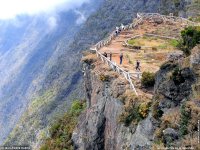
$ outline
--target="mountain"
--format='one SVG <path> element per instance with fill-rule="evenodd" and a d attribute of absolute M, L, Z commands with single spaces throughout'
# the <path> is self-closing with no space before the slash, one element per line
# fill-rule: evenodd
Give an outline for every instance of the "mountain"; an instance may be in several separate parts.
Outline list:
<path fill-rule="evenodd" d="M 93 1 L 82 6 L 75 11 L 61 12 L 55 16 L 49 18 L 48 16 L 36 16 L 32 18 L 26 17 L 23 26 L 14 26 L 10 22 L 6 23 L 0 23 L 5 32 L 1 37 L 11 36 L 9 41 L 2 41 L 9 38 L 2 38 L 0 43 L 9 43 L 2 46 L 12 46 L 12 48 L 3 48 L 0 52 L 0 70 L 0 74 L 2 81 L 0 88 L 1 89 L 0 118 L 1 142 L 10 134 L 6 141 L 6 144 L 29 144 L 37 149 L 45 136 L 48 136 L 48 129 L 53 121 L 58 119 L 68 108 L 73 99 L 83 99 L 85 94 L 83 90 L 82 77 L 80 66 L 81 51 L 88 49 L 92 45 L 104 38 L 118 26 L 122 23 L 124 24 L 131 23 L 137 12 L 159 12 L 163 14 L 173 13 L 177 15 L 185 16 L 196 15 L 196 13 L 191 13 L 190 8 L 193 6 L 198 10 L 197 5 L 193 5 L 196 1 L 190 0 L 127 0 L 106 0 L 102 1 Z M 81 20 L 80 16 L 81 12 L 85 12 L 86 16 L 84 23 L 80 24 Z M 49 31 L 49 23 L 54 25 L 56 17 L 56 27 Z M 24 16 L 17 18 L 24 21 Z"/>
<path fill-rule="evenodd" d="M 77 98 L 81 95 L 75 92 L 76 87 L 79 88 L 77 84 L 81 82 L 81 73 L 79 70 L 79 59 L 81 55 L 78 53 L 69 49 L 69 46 L 73 39 L 75 33 L 79 31 L 86 18 L 97 8 L 100 3 L 97 1 L 84 4 L 78 8 L 73 9 L 52 14 L 40 14 L 33 16 L 18 16 L 14 19 L 8 20 L 0 20 L 0 27 L 1 30 L 0 35 L 0 79 L 1 77 L 0 89 L 0 145 L 2 143 L 19 120 L 24 112 L 27 110 L 32 101 L 50 91 L 54 92 L 53 100 L 47 105 L 45 111 L 43 108 L 44 113 L 51 114 L 58 109 L 58 106 L 64 106 L 59 110 L 60 114 L 68 105 L 63 103 L 70 103 L 71 99 L 67 97 L 74 92 Z M 47 123 L 46 119 L 41 121 Z"/>

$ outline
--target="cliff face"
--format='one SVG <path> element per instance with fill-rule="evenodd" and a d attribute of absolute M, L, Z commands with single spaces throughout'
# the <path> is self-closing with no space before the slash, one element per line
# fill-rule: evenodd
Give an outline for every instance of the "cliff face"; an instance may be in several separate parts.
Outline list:
<path fill-rule="evenodd" d="M 156 76 L 155 91 L 151 109 L 147 117 L 135 124 L 126 125 L 120 121 L 120 117 L 126 108 L 123 100 L 123 95 L 129 89 L 129 85 L 126 80 L 125 80 L 109 69 L 106 65 L 99 61 L 93 56 L 95 60 L 92 64 L 87 62 L 83 64 L 85 87 L 87 102 L 87 110 L 80 116 L 78 124 L 74 132 L 72 137 L 75 149 L 83 150 L 107 150 L 138 149 L 146 150 L 153 149 L 162 148 L 165 146 L 185 147 L 187 144 L 195 149 L 199 149 L 195 136 L 190 137 L 192 142 L 193 143 L 187 143 L 182 137 L 188 137 L 191 133 L 195 135 L 197 134 L 197 122 L 196 120 L 199 116 L 200 109 L 199 101 L 200 97 L 199 94 L 200 90 L 199 85 L 199 59 L 199 46 L 196 46 L 192 52 L 191 56 L 183 59 L 181 63 L 175 61 L 166 63 L 162 65 Z M 190 117 L 185 116 L 184 111 L 187 111 Z M 174 73 L 179 66 L 179 74 Z M 186 126 L 186 131 L 183 135 L 182 131 Z M 162 143 L 163 141 L 163 145 L 156 144 L 158 141 Z M 187 120 L 187 123 L 186 123 L 182 120 Z M 158 102 L 157 106 L 154 105 Z M 160 115 L 157 114 L 161 111 Z"/>
<path fill-rule="evenodd" d="M 82 114 L 79 119 L 79 123 L 73 135 L 73 139 L 75 147 L 75 149 L 94 150 L 104 150 L 102 149 L 111 150 L 118 150 L 128 148 L 133 149 L 135 148 L 149 149 L 152 142 L 154 129 L 154 120 L 151 116 L 151 114 L 145 119 L 141 121 L 138 125 L 132 125 L 128 127 L 119 122 L 119 117 L 124 110 L 124 104 L 120 100 L 122 95 L 125 91 L 129 89 L 129 85 L 126 80 L 118 76 L 113 72 L 108 69 L 104 64 L 98 63 L 94 69 L 94 64 L 92 65 L 85 64 L 84 69 L 85 73 L 84 74 L 85 87 L 87 98 L 87 104 L 88 108 L 87 111 Z M 109 73 L 109 80 L 102 81 L 102 74 L 98 73 L 98 70 L 103 70 L 107 77 Z M 102 65 L 103 67 L 98 68 Z"/>

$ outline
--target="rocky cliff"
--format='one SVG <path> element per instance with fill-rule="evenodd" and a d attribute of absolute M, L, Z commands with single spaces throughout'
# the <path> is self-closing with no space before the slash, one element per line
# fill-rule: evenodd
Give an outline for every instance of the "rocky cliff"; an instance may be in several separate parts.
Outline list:
<path fill-rule="evenodd" d="M 145 149 L 149 149 L 151 144 L 152 144 L 155 120 L 152 118 L 151 114 L 146 118 L 140 122 L 139 121 L 138 125 L 133 124 L 130 126 L 126 126 L 122 123 L 120 123 L 120 116 L 124 110 L 124 102 L 122 101 L 123 97 L 130 89 L 128 82 L 124 79 L 111 70 L 103 64 L 98 61 L 97 62 L 89 65 L 84 63 L 84 75 L 85 87 L 87 98 L 87 104 L 88 108 L 86 112 L 81 115 L 76 130 L 74 131 L 73 138 L 75 149 L 96 150 L 104 149 L 111 150 L 117 150 L 129 148 L 130 149 L 135 149 L 137 148 L 145 150 Z M 127 95 L 130 97 L 134 97 L 134 93 L 133 95 Z M 101 73 L 103 70 L 103 74 Z"/>
<path fill-rule="evenodd" d="M 131 150 L 135 149 L 142 150 L 157 149 L 171 146 L 174 147 L 188 147 L 198 149 L 197 136 L 197 132 L 198 120 L 200 112 L 199 93 L 200 93 L 199 84 L 199 70 L 200 66 L 199 61 L 199 53 L 200 47 L 198 46 L 192 50 L 191 56 L 183 58 L 181 62 L 177 61 L 169 61 L 163 64 L 157 73 L 155 78 L 154 97 L 148 100 L 148 98 L 144 95 L 138 98 L 130 91 L 128 82 L 122 78 L 97 59 L 94 54 L 89 54 L 89 56 L 84 56 L 83 60 L 84 62 L 83 67 L 84 73 L 85 89 L 87 101 L 87 110 L 80 116 L 78 125 L 74 131 L 72 138 L 73 140 L 75 149 L 86 150 L 119 150 L 126 149 Z M 137 122 L 137 115 L 132 118 L 131 123 L 127 124 L 133 112 L 138 110 L 132 109 L 133 103 L 140 103 L 139 111 L 143 103 L 141 103 L 142 99 L 146 102 L 151 100 L 148 114 Z M 122 113 L 124 112 L 129 113 L 128 117 Z M 188 138 L 188 137 L 192 140 L 188 142 L 185 138 Z M 141 113 L 141 110 L 136 113 Z"/>

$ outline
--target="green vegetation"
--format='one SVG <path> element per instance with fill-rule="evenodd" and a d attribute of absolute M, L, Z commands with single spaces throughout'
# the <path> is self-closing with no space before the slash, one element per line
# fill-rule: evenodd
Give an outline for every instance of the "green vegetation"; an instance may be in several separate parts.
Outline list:
<path fill-rule="evenodd" d="M 125 107 L 125 112 L 120 115 L 119 117 L 119 121 L 123 123 L 124 123 L 125 126 L 129 126 L 131 123 L 134 124 L 139 124 L 137 123 L 147 117 L 150 109 L 150 104 L 152 103 L 148 102 L 138 103 L 140 102 L 136 103 L 132 103 L 131 105 Z"/>
<path fill-rule="evenodd" d="M 185 28 L 182 32 L 181 30 L 181 35 L 182 39 L 179 42 L 178 46 L 186 55 L 190 55 L 192 49 L 198 44 L 200 44 L 200 27 L 189 27 Z"/>
<path fill-rule="evenodd" d="M 121 114 L 119 118 L 119 122 L 125 123 L 124 124 L 125 126 L 129 126 L 131 123 L 136 124 L 140 121 L 142 120 L 142 118 L 140 114 L 138 113 L 139 111 L 139 105 L 135 104 L 133 105 L 128 106 L 130 107 L 126 107 L 125 112 Z"/>
<path fill-rule="evenodd" d="M 185 103 L 183 104 L 182 105 L 180 109 L 181 115 L 180 128 L 179 132 L 180 130 L 180 135 L 183 136 L 187 134 L 188 133 L 187 128 L 189 121 L 191 117 L 191 113 L 189 108 L 188 110 Z"/>
<path fill-rule="evenodd" d="M 157 47 L 160 49 L 167 49 L 168 46 L 167 43 L 165 43 L 160 45 Z"/>
<path fill-rule="evenodd" d="M 160 49 L 167 49 L 172 47 L 176 47 L 178 45 L 178 41 L 174 39 L 163 39 L 158 37 L 154 37 L 144 36 L 145 37 L 141 37 L 129 40 L 128 43 L 128 44 L 136 46 L 148 46 L 153 47 L 151 48 L 155 50 Z"/>
<path fill-rule="evenodd" d="M 142 120 L 147 117 L 150 110 L 151 105 L 151 101 L 148 100 L 150 99 L 145 99 L 142 97 L 137 97 L 130 91 L 126 91 L 121 98 L 123 103 L 124 103 L 124 111 L 119 117 L 119 122 L 123 123 L 125 126 L 134 125 L 135 125 Z"/>
<path fill-rule="evenodd" d="M 159 101 L 157 100 L 153 102 L 152 107 L 152 116 L 157 119 L 159 119 L 163 114 L 163 112 L 159 106 Z"/>
<path fill-rule="evenodd" d="M 136 41 L 135 43 L 135 39 L 132 39 L 128 41 L 128 44 L 133 45 L 135 45 Z"/>
<path fill-rule="evenodd" d="M 51 110 L 55 107 L 55 97 L 57 93 L 57 91 L 53 88 L 46 91 L 39 96 L 34 98 L 31 103 L 28 107 L 26 112 L 25 112 L 21 118 L 20 123 L 20 126 L 18 125 L 16 127 L 11 133 L 7 139 L 5 143 L 5 144 L 9 145 L 16 142 L 21 142 L 18 140 L 22 139 L 23 143 L 22 144 L 28 143 L 36 138 L 35 136 L 36 135 L 31 133 L 35 132 L 35 129 L 41 129 L 41 132 L 39 136 L 39 139 L 43 139 L 43 135 L 41 134 L 46 134 L 47 126 L 45 126 L 45 124 L 49 118 L 44 114 L 50 114 Z M 20 128 L 21 125 L 24 128 Z M 24 134 L 20 134 L 23 132 L 24 132 Z"/>
<path fill-rule="evenodd" d="M 181 74 L 181 69 L 180 71 L 179 67 L 177 67 L 173 70 L 172 75 L 170 78 L 174 81 L 174 82 L 177 86 L 178 85 L 184 82 L 185 81 Z"/>
<path fill-rule="evenodd" d="M 170 45 L 174 47 L 177 47 L 179 43 L 179 41 L 174 39 L 170 39 L 169 42 Z"/>
<path fill-rule="evenodd" d="M 40 150 L 72 150 L 73 148 L 71 137 L 74 129 L 77 124 L 77 121 L 78 117 L 85 108 L 86 106 L 85 102 L 78 101 L 74 101 L 69 111 L 65 114 L 63 118 L 62 118 L 53 125 L 50 129 L 50 138 L 47 139 L 44 144 L 41 148 Z"/>
<path fill-rule="evenodd" d="M 148 115 L 148 111 L 149 113 L 151 103 L 149 101 L 148 103 L 144 102 L 140 104 L 139 107 L 139 108 L 138 112 L 142 119 L 146 118 Z"/>
<path fill-rule="evenodd" d="M 155 82 L 155 73 L 145 72 L 143 72 L 142 75 L 141 84 L 145 87 L 150 87 L 154 86 Z"/>
<path fill-rule="evenodd" d="M 189 18 L 190 21 L 196 22 L 200 22 L 200 16 L 196 16 L 198 17 Z"/>

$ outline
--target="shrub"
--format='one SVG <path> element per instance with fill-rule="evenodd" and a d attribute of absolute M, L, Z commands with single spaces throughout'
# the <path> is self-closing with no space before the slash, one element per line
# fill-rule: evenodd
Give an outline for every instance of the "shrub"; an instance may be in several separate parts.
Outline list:
<path fill-rule="evenodd" d="M 75 114 L 80 114 L 80 112 L 84 109 L 85 109 L 86 106 L 85 103 L 81 102 L 78 100 L 77 100 L 73 102 L 71 107 L 70 112 L 71 113 L 77 115 Z"/>
<path fill-rule="evenodd" d="M 124 124 L 125 126 L 129 126 L 131 123 L 136 124 L 143 119 L 139 113 L 139 106 L 135 104 L 135 105 L 130 106 L 126 108 L 125 112 L 122 113 L 119 117 L 119 122 L 125 123 Z"/>
<path fill-rule="evenodd" d="M 152 105 L 152 116 L 156 119 L 160 118 L 163 114 L 163 112 L 159 106 L 159 102 L 157 101 L 155 101 Z"/>
<path fill-rule="evenodd" d="M 177 67 L 173 70 L 172 75 L 170 78 L 174 81 L 174 82 L 177 86 L 178 85 L 184 82 L 185 81 L 181 74 L 181 69 L 180 71 L 179 67 Z"/>
<path fill-rule="evenodd" d="M 189 109 L 188 110 L 185 103 L 183 104 L 182 104 L 180 109 L 181 115 L 180 127 L 179 131 L 181 136 L 183 136 L 187 134 L 188 133 L 187 128 L 189 122 L 190 116 L 191 118 L 191 113 Z"/>
<path fill-rule="evenodd" d="M 154 86 L 155 82 L 155 73 L 145 72 L 143 72 L 141 81 L 142 85 L 146 87 L 150 87 Z"/>
<path fill-rule="evenodd" d="M 154 51 L 157 51 L 157 47 L 152 47 L 153 52 Z"/>
<path fill-rule="evenodd" d="M 109 80 L 109 76 L 102 73 L 99 75 L 99 79 L 104 82 L 108 82 Z"/>
<path fill-rule="evenodd" d="M 129 126 L 131 124 L 139 124 L 137 123 L 148 116 L 148 115 L 151 102 L 147 99 L 143 97 L 139 97 L 135 96 L 133 92 L 126 91 L 124 95 L 120 98 L 123 98 L 124 107 L 124 111 L 119 117 L 119 122 L 125 123 L 124 124 L 125 126 Z"/>
<path fill-rule="evenodd" d="M 198 27 L 189 27 L 185 28 L 182 32 L 181 30 L 181 35 L 182 39 L 179 42 L 178 46 L 186 55 L 190 55 L 191 52 L 190 52 L 192 48 L 193 48 L 198 44 L 200 43 L 200 28 Z"/>
<path fill-rule="evenodd" d="M 150 105 L 150 103 L 144 103 L 146 102 L 142 103 L 141 103 L 139 107 L 139 113 L 140 115 L 143 119 L 147 117 L 149 111 Z"/>

